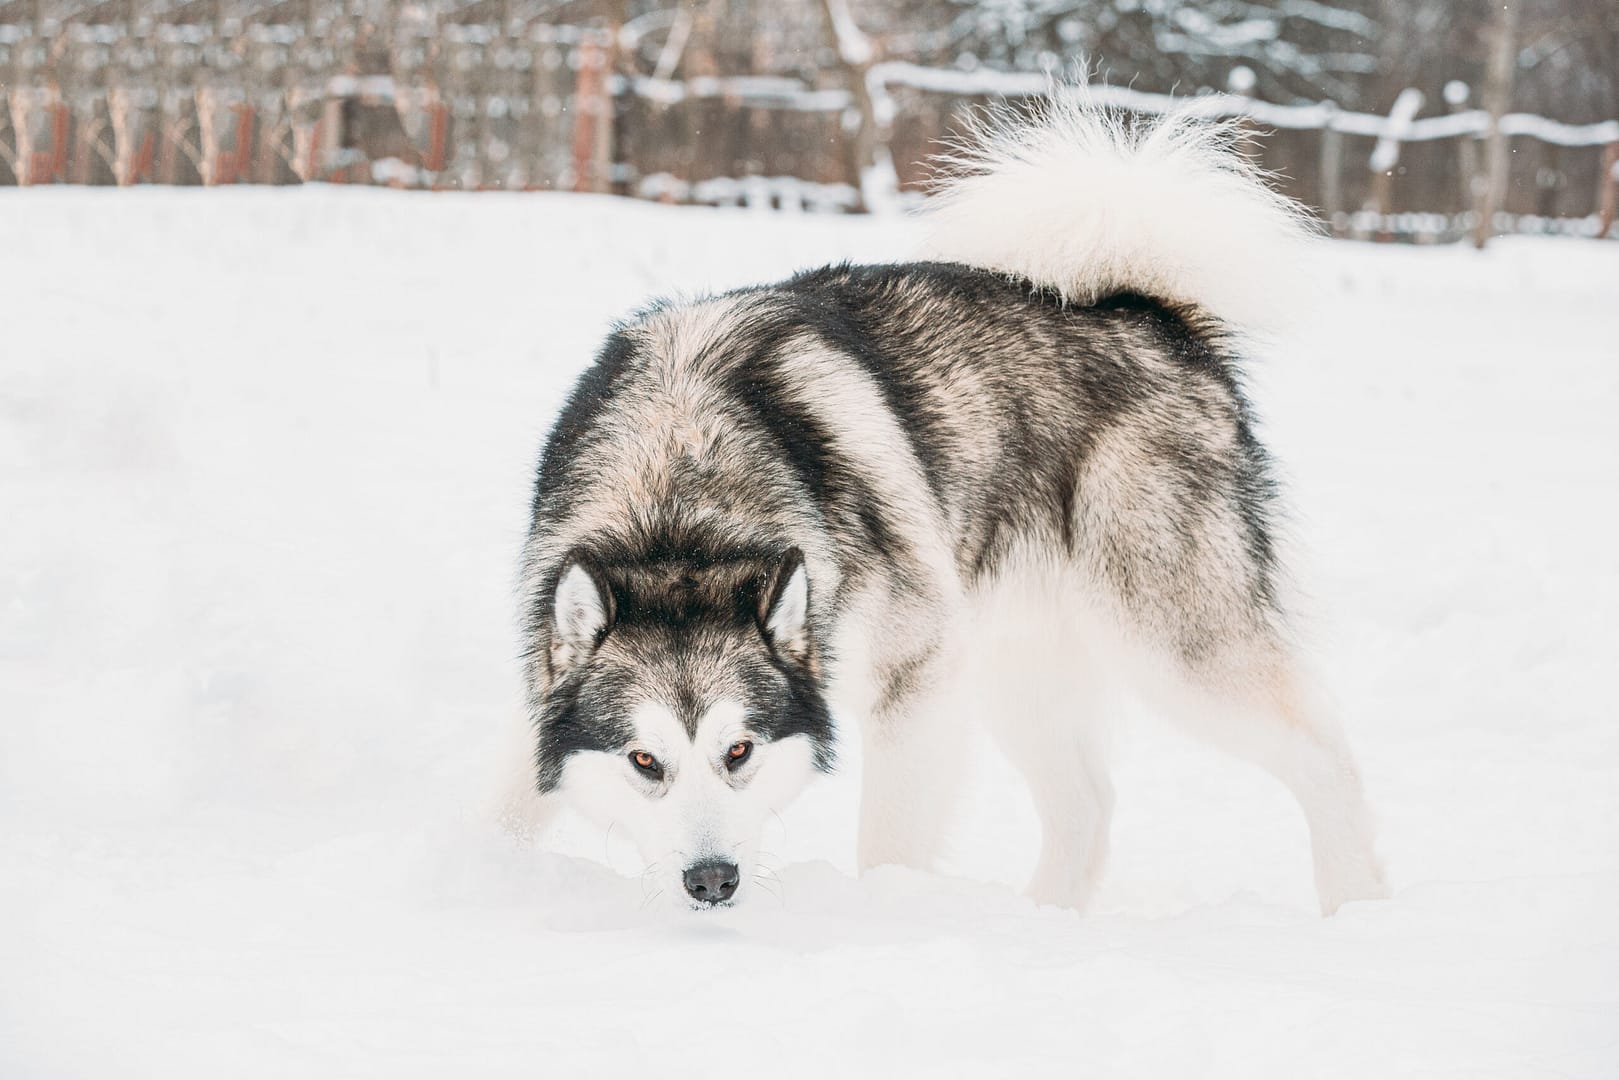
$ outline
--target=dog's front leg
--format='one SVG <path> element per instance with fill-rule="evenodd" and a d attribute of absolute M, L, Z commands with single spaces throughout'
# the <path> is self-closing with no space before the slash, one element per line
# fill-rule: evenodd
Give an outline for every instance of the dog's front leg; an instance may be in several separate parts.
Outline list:
<path fill-rule="evenodd" d="M 972 706 L 963 692 L 959 660 L 944 646 L 936 645 L 877 667 L 878 695 L 863 731 L 863 764 L 858 859 L 861 870 L 892 863 L 925 870 L 935 868 L 960 793 L 968 745 L 966 725 Z"/>
<path fill-rule="evenodd" d="M 492 764 L 497 773 L 492 799 L 485 809 L 485 817 L 501 826 L 521 841 L 528 842 L 540 837 L 550 826 L 561 810 L 561 798 L 555 794 L 542 795 L 537 788 L 534 758 L 534 731 L 525 714 L 515 713 L 507 718 L 502 731 L 497 756 Z"/>

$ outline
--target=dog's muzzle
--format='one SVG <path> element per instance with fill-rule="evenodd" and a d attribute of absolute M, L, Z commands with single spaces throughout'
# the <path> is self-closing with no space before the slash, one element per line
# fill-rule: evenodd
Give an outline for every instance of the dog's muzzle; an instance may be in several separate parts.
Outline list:
<path fill-rule="evenodd" d="M 739 870 L 736 864 L 717 860 L 709 860 L 694 865 L 684 871 L 683 879 L 685 888 L 690 897 L 699 903 L 716 904 L 729 899 L 735 892 L 739 883 Z"/>

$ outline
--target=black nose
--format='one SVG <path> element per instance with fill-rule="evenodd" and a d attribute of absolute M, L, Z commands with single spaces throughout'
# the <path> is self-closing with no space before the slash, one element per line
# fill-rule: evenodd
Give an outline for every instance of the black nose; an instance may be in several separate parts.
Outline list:
<path fill-rule="evenodd" d="M 717 860 L 709 860 L 692 866 L 685 871 L 683 877 L 685 887 L 689 895 L 700 903 L 715 904 L 729 899 L 735 892 L 739 882 L 739 872 L 736 864 Z"/>

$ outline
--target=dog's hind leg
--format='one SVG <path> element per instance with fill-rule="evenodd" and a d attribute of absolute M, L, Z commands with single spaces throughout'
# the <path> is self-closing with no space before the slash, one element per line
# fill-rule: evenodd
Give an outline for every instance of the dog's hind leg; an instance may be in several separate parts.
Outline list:
<path fill-rule="evenodd" d="M 1383 869 L 1375 851 L 1375 828 L 1359 774 L 1343 732 L 1325 704 L 1316 700 L 1289 660 L 1242 665 L 1211 684 L 1206 674 L 1191 674 L 1177 688 L 1160 682 L 1154 696 L 1166 704 L 1169 717 L 1194 736 L 1268 771 L 1286 786 L 1302 808 L 1309 829 L 1317 891 L 1323 914 L 1331 914 L 1348 901 L 1388 896 Z"/>
<path fill-rule="evenodd" d="M 1310 828 L 1317 886 L 1323 910 L 1329 913 L 1348 900 L 1387 894 L 1373 847 L 1371 817 L 1347 743 L 1326 710 L 1309 701 L 1290 639 L 1276 540 L 1271 536 L 1272 486 L 1235 392 L 1210 381 L 1193 394 L 1163 397 L 1152 412 L 1122 419 L 1096 438 L 1081 474 L 1074 527 L 1081 564 L 1151 661 L 1137 684 L 1193 733 L 1268 770 L 1285 784 L 1300 803 Z M 1222 408 L 1221 394 L 1233 394 Z"/>

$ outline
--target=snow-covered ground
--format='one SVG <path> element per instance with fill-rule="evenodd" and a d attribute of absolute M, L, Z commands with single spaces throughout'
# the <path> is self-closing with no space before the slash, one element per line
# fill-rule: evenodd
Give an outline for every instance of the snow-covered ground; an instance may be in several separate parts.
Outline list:
<path fill-rule="evenodd" d="M 1619 717 L 1613 704 L 1619 456 L 1619 244 L 1503 241 L 1488 252 L 1335 246 L 1318 256 L 1323 299 L 1257 371 L 1255 391 L 1298 505 L 1322 653 L 1379 811 L 1395 897 L 1316 916 L 1302 818 L 1277 784 L 1141 720 L 1124 733 L 1114 862 L 1093 915 L 1034 907 L 1016 893 L 1038 844 L 1033 814 L 999 762 L 986 753 L 950 875 L 850 874 L 857 762 L 795 806 L 769 844 L 784 864 L 782 895 L 705 916 L 644 907 L 634 857 L 616 840 L 567 821 L 545 851 L 517 849 L 478 817 L 496 733 L 517 699 L 511 586 L 533 457 L 554 409 L 610 319 L 656 294 L 750 283 L 824 260 L 902 257 L 913 239 L 905 222 L 673 209 L 576 196 L 438 196 L 369 191 L 0 191 L 0 1077 L 828 1076 L 1614 1077 L 1619 1071 Z"/>

